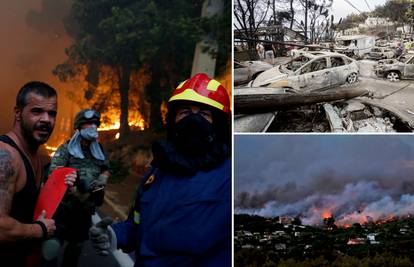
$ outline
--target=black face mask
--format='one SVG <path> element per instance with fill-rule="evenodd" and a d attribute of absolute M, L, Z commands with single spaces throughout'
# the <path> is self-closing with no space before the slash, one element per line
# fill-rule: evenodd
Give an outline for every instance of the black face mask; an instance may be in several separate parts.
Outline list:
<path fill-rule="evenodd" d="M 207 153 L 211 148 L 215 138 L 213 124 L 209 122 L 203 117 L 199 113 L 194 114 L 194 113 L 185 117 L 175 124 L 175 132 L 173 141 L 179 151 L 184 154 L 189 155 L 203 155 Z"/>

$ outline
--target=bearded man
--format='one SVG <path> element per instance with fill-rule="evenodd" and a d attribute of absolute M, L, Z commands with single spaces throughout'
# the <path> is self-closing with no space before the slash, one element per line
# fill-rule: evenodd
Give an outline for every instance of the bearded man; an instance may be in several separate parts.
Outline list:
<path fill-rule="evenodd" d="M 26 84 L 21 88 L 17 95 L 14 111 L 14 122 L 13 129 L 5 135 L 0 136 L 0 257 L 2 266 L 25 266 L 28 257 L 32 252 L 35 246 L 40 246 L 40 240 L 49 238 L 55 230 L 54 220 L 46 218 L 44 211 L 35 222 L 33 219 L 35 207 L 44 173 L 44 167 L 47 163 L 43 162 L 38 153 L 39 146 L 45 143 L 51 135 L 54 128 L 57 112 L 57 98 L 56 91 L 46 83 L 33 81 Z M 66 176 L 65 183 L 72 187 L 77 175 L 73 173 Z"/>

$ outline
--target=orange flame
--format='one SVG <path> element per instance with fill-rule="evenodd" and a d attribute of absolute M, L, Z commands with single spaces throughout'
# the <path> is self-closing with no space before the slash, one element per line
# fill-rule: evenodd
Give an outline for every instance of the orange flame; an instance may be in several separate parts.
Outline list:
<path fill-rule="evenodd" d="M 323 219 L 326 219 L 332 217 L 332 213 L 330 211 L 326 210 L 324 210 L 322 214 Z"/>
<path fill-rule="evenodd" d="M 115 111 L 115 110 L 108 113 L 103 114 L 103 117 L 107 118 L 106 121 L 103 121 L 97 131 L 101 131 L 116 130 L 120 128 L 119 113 L 119 111 Z M 129 123 L 128 123 L 131 128 L 142 131 L 143 130 L 147 127 L 147 125 L 145 121 L 139 112 L 130 112 L 129 117 Z"/>
<path fill-rule="evenodd" d="M 55 146 L 45 145 L 45 148 L 48 153 L 49 156 L 52 157 L 53 157 L 55 153 L 58 148 L 58 147 Z"/>

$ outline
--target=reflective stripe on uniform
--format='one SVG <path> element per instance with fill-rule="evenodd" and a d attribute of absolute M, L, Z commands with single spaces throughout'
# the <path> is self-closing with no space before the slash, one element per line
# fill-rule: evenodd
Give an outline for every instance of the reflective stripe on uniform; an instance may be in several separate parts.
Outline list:
<path fill-rule="evenodd" d="M 138 211 L 134 210 L 134 223 L 136 224 L 140 224 L 140 213 Z"/>

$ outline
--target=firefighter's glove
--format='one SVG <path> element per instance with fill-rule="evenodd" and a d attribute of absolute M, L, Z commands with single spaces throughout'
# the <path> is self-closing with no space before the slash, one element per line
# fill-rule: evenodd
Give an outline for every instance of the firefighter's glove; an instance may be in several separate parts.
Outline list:
<path fill-rule="evenodd" d="M 92 180 L 89 184 L 90 191 L 93 192 L 98 191 L 104 189 L 107 183 L 109 176 L 105 174 L 100 174 L 97 180 Z"/>
<path fill-rule="evenodd" d="M 108 182 L 109 175 L 108 175 L 104 173 L 100 174 L 97 180 L 96 179 L 97 183 L 95 184 L 99 187 L 105 187 L 107 184 L 107 180 Z"/>
<path fill-rule="evenodd" d="M 112 229 L 108 226 L 113 223 L 112 217 L 106 217 L 90 228 L 89 232 L 92 245 L 95 249 L 99 255 L 106 256 L 112 251 L 116 249 L 116 244 L 110 244 L 112 243 L 116 243 L 116 238 Z"/>

